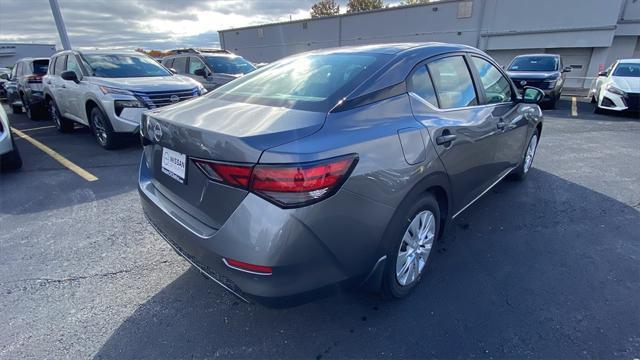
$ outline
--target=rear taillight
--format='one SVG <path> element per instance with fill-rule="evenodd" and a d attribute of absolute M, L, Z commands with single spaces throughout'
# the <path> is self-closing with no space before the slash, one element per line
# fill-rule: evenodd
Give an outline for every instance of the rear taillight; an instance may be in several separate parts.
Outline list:
<path fill-rule="evenodd" d="M 30 83 L 41 83 L 42 81 L 43 75 L 39 74 L 33 74 L 35 75 L 30 75 L 26 77 L 26 80 Z"/>
<path fill-rule="evenodd" d="M 354 153 L 350 155 L 309 163 L 285 164 L 259 164 L 254 166 L 214 162 L 198 159 L 194 160 L 198 167 L 212 180 L 229 185 L 246 189 L 283 208 L 298 207 L 311 204 L 333 195 L 345 181 L 357 162 L 357 157 Z"/>

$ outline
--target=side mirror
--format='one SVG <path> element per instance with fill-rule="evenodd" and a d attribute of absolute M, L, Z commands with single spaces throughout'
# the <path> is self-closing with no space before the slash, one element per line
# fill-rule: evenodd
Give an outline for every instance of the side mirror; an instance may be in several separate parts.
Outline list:
<path fill-rule="evenodd" d="M 573 69 L 569 66 L 565 67 L 562 71 L 563 72 L 571 72 L 572 70 Z"/>
<path fill-rule="evenodd" d="M 608 72 L 606 71 L 600 71 L 602 72 L 598 72 L 598 77 L 604 77 L 608 76 Z"/>
<path fill-rule="evenodd" d="M 76 83 L 79 83 L 79 80 L 76 73 L 74 71 L 69 70 L 62 72 L 61 75 L 60 75 L 62 79 L 68 81 L 72 81 Z"/>
<path fill-rule="evenodd" d="M 522 102 L 525 103 L 529 103 L 534 104 L 538 103 L 542 100 L 544 96 L 544 92 L 538 88 L 525 86 L 522 98 Z"/>
<path fill-rule="evenodd" d="M 177 70 L 174 68 L 169 68 L 170 72 L 174 74 L 178 74 Z"/>
<path fill-rule="evenodd" d="M 0 79 L 5 80 L 9 80 L 9 78 L 8 74 L 4 73 L 0 74 Z"/>
<path fill-rule="evenodd" d="M 208 77 L 207 76 L 206 70 L 203 68 L 199 68 L 194 71 L 194 75 L 200 76 L 204 78 Z"/>

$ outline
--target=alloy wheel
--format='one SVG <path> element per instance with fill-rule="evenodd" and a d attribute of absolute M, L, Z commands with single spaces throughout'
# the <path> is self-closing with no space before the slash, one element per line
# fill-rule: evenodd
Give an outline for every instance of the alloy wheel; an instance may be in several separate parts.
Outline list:
<path fill-rule="evenodd" d="M 57 129 L 61 129 L 62 127 L 56 106 L 53 100 L 50 100 L 48 109 L 49 109 L 49 118 L 53 120 L 55 125 Z"/>
<path fill-rule="evenodd" d="M 424 269 L 431 251 L 434 241 L 436 229 L 436 222 L 434 214 L 428 210 L 424 210 L 416 215 L 411 222 L 404 234 L 398 251 L 396 263 L 396 279 L 400 285 L 405 286 L 409 285 L 416 281 Z"/>
<path fill-rule="evenodd" d="M 534 134 L 531 139 L 527 148 L 524 161 L 524 167 L 523 169 L 526 174 L 529 170 L 531 166 L 536 152 L 538 139 L 537 134 Z"/>
<path fill-rule="evenodd" d="M 105 125 L 103 117 L 99 113 L 95 113 L 92 117 L 92 122 L 94 133 L 97 139 L 103 147 L 107 143 L 108 139 L 108 134 Z"/>

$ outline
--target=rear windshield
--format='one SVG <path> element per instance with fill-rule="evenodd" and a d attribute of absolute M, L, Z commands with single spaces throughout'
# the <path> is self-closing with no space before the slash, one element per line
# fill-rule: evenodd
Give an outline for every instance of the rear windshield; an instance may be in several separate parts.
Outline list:
<path fill-rule="evenodd" d="M 33 73 L 36 74 L 46 74 L 48 69 L 49 62 L 48 58 L 44 60 L 34 60 L 33 63 Z"/>
<path fill-rule="evenodd" d="M 377 69 L 390 56 L 378 54 L 359 54 L 335 53 L 333 54 L 308 54 L 284 59 L 264 67 L 225 85 L 211 92 L 209 96 L 231 101 L 236 101 L 262 104 L 272 106 L 280 106 L 313 111 L 328 111 L 340 100 Z"/>
<path fill-rule="evenodd" d="M 524 57 L 518 57 L 513 60 L 508 69 L 508 70 L 513 71 L 554 71 L 558 70 L 558 58 L 551 56 L 528 56 Z"/>
<path fill-rule="evenodd" d="M 255 70 L 257 68 L 241 57 L 217 56 L 205 56 L 204 58 L 211 67 L 215 73 L 234 74 L 236 75 L 241 74 L 246 74 Z"/>
<path fill-rule="evenodd" d="M 93 76 L 109 78 L 146 77 L 172 76 L 172 74 L 157 62 L 151 58 L 142 55 L 116 54 L 92 54 L 90 55 L 84 55 L 83 58 L 91 71 Z"/>
<path fill-rule="evenodd" d="M 616 68 L 613 74 L 613 76 L 627 77 L 640 77 L 640 63 L 619 63 Z"/>

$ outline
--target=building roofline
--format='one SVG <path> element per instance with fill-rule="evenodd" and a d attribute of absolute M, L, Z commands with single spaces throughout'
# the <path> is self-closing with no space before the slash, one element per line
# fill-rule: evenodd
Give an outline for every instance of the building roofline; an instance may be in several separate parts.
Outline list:
<path fill-rule="evenodd" d="M 311 17 L 303 19 L 268 23 L 235 28 L 231 28 L 220 30 L 218 30 L 218 33 L 237 31 L 244 30 L 262 28 L 262 27 L 279 25 L 301 23 L 312 21 L 337 18 L 355 16 L 363 14 L 368 14 L 380 12 L 391 11 L 401 9 L 420 7 L 435 6 L 446 3 L 452 3 L 465 1 L 469 0 L 441 0 L 431 3 L 404 5 L 400 5 L 378 9 L 350 13 L 346 13 L 334 15 L 317 17 L 313 18 Z"/>

